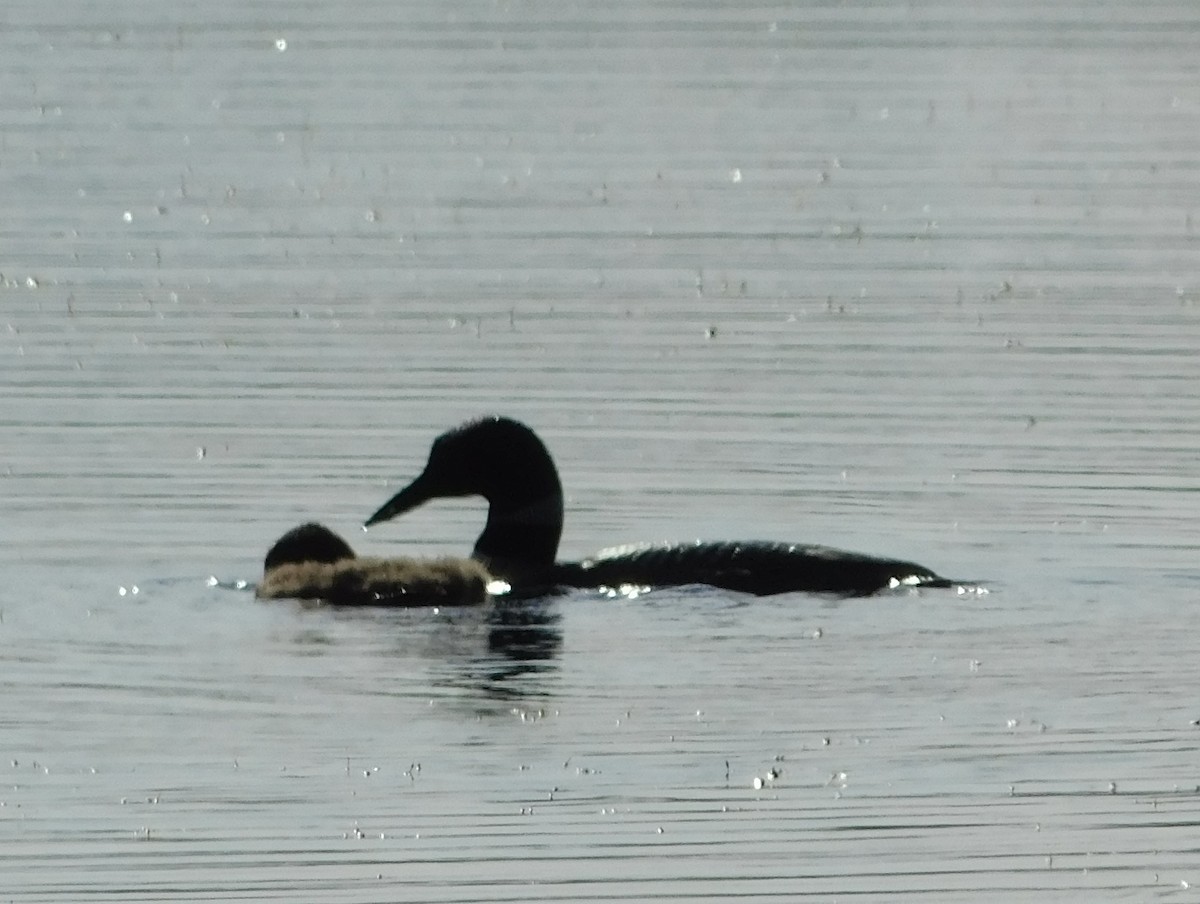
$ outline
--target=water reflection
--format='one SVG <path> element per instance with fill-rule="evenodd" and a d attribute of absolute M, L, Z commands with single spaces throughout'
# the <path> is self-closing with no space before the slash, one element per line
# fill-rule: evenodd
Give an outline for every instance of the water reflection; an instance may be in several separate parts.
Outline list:
<path fill-rule="evenodd" d="M 509 703 L 550 696 L 551 692 L 548 678 L 558 672 L 563 639 L 560 613 L 553 599 L 515 600 L 490 607 L 484 612 L 486 649 L 461 660 L 445 677 L 444 686 L 467 691 L 476 703 L 487 701 Z"/>
<path fill-rule="evenodd" d="M 556 658 L 562 646 L 561 618 L 552 601 L 542 599 L 516 601 L 493 608 L 489 614 L 490 631 L 488 637 L 489 651 L 507 658 L 531 671 L 537 671 Z"/>
<path fill-rule="evenodd" d="M 407 695 L 413 693 L 428 697 L 429 684 L 477 699 L 510 701 L 548 696 L 547 676 L 557 673 L 563 642 L 562 617 L 554 597 L 500 602 L 478 607 L 436 607 L 403 609 L 296 604 L 302 620 L 286 635 L 291 656 L 348 656 L 356 645 L 369 655 L 386 657 L 393 664 L 388 670 L 400 684 L 376 683 L 371 692 Z M 324 615 L 321 624 L 306 623 L 304 615 Z M 414 668 L 421 677 L 414 685 L 408 680 Z"/>

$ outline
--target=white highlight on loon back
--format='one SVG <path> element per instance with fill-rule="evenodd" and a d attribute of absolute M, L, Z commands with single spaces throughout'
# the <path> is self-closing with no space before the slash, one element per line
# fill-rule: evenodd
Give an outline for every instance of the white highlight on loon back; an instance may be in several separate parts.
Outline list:
<path fill-rule="evenodd" d="M 681 546 L 686 544 L 677 544 L 646 542 L 640 542 L 603 548 L 587 558 L 584 564 L 588 561 L 594 561 L 630 555 L 652 549 L 663 548 L 674 545 Z M 702 541 L 696 541 L 695 545 L 700 546 Z"/>

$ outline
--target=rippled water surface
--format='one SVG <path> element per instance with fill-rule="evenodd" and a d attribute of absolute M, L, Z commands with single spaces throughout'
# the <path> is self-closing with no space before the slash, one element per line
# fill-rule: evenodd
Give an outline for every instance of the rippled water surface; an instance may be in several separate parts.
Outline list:
<path fill-rule="evenodd" d="M 1200 10 L 1185 0 L 1040 3 L 668 3 L 46 4 L 17 0 L 0 11 L 0 480 L 0 775 L 0 899 L 16 901 L 826 901 L 1200 900 L 1197 662 L 1200 321 L 1196 223 L 1200 205 Z M 934 591 L 846 601 L 795 595 L 756 599 L 690 587 L 613 600 L 592 592 L 481 610 L 343 611 L 255 601 L 234 582 L 256 580 L 268 544 L 300 520 L 321 519 L 369 554 L 467 551 L 485 512 L 479 501 L 441 501 L 362 535 L 356 526 L 422 465 L 433 436 L 466 418 L 492 411 L 529 421 L 555 453 L 568 494 L 564 556 L 639 539 L 760 538 L 820 542 L 918 561 L 952 577 L 987 581 L 987 595 Z"/>

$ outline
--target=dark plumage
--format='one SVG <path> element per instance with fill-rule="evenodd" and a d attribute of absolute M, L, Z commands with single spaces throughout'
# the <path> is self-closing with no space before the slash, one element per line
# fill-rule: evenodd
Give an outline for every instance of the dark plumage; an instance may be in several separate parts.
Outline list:
<path fill-rule="evenodd" d="M 606 550 L 580 562 L 555 562 L 563 523 L 563 493 L 556 468 L 546 447 L 528 426 L 504 417 L 488 417 L 462 425 L 436 438 L 422 473 L 368 518 L 366 527 L 386 521 L 437 497 L 480 495 L 489 502 L 487 522 L 472 555 L 523 595 L 558 586 L 588 588 L 625 585 L 668 586 L 703 584 L 759 595 L 801 591 L 863 596 L 897 585 L 948 587 L 954 583 L 917 564 L 817 546 L 758 541 L 709 543 L 647 544 Z"/>

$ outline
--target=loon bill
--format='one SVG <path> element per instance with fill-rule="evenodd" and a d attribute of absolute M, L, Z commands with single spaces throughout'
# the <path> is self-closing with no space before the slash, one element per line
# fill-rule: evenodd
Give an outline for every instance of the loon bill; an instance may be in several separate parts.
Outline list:
<path fill-rule="evenodd" d="M 256 589 L 257 598 L 314 600 L 342 606 L 394 606 L 473 605 L 485 602 L 491 594 L 503 590 L 479 561 L 460 558 L 431 559 L 358 557 L 342 538 L 321 524 L 307 523 L 289 531 L 275 543 L 265 558 L 263 578 Z"/>
<path fill-rule="evenodd" d="M 648 544 L 606 550 L 580 562 L 556 562 L 564 515 L 563 493 L 556 467 L 545 445 L 529 427 L 508 417 L 492 416 L 466 423 L 439 436 L 433 443 L 424 471 L 365 521 L 365 528 L 392 519 L 438 497 L 483 496 L 489 504 L 485 527 L 474 546 L 473 557 L 520 593 L 555 587 L 592 588 L 626 585 L 665 586 L 702 584 L 758 595 L 803 591 L 860 597 L 897 586 L 951 587 L 957 584 L 915 563 L 816 546 L 763 541 Z"/>

